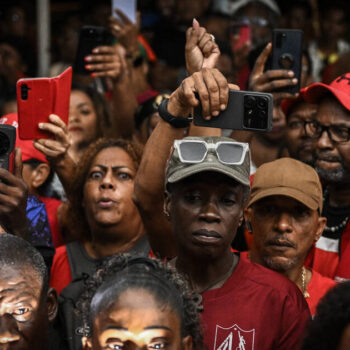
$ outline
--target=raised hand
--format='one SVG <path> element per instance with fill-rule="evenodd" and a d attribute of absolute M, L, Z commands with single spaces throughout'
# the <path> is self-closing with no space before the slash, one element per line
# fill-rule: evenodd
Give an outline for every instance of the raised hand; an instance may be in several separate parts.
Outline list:
<path fill-rule="evenodd" d="M 272 48 L 272 44 L 268 43 L 267 45 L 256 61 L 256 62 L 250 76 L 249 81 L 249 89 L 254 91 L 265 92 L 269 92 L 274 94 L 274 98 L 280 100 L 286 98 L 291 98 L 297 96 L 291 93 L 285 92 L 278 92 L 279 89 L 282 88 L 296 85 L 298 81 L 294 76 L 294 72 L 289 70 L 282 69 L 276 70 L 269 70 L 264 72 L 266 62 L 271 52 Z"/>
<path fill-rule="evenodd" d="M 202 105 L 203 117 L 208 120 L 213 116 L 218 116 L 219 112 L 227 108 L 229 87 L 226 79 L 219 70 L 205 68 L 185 79 L 177 89 L 171 94 L 168 105 L 168 111 L 171 115 L 188 117 L 193 107 L 197 107 L 200 102 Z M 195 95 L 195 91 L 198 95 L 198 100 Z"/>
<path fill-rule="evenodd" d="M 187 70 L 190 75 L 201 70 L 203 68 L 215 68 L 217 62 L 220 55 L 220 51 L 218 45 L 215 43 L 214 38 L 211 34 L 207 33 L 205 28 L 200 26 L 199 22 L 195 18 L 193 21 L 193 26 L 189 28 L 186 33 L 186 43 L 185 50 L 186 66 Z"/>
<path fill-rule="evenodd" d="M 93 49 L 91 55 L 85 57 L 86 63 L 85 68 L 91 72 L 91 77 L 104 77 L 113 79 L 117 79 L 120 75 L 122 66 L 120 57 L 117 49 L 113 46 L 100 46 Z"/>

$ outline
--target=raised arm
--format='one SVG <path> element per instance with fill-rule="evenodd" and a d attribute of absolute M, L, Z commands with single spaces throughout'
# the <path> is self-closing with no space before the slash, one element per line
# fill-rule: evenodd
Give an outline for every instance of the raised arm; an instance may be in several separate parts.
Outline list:
<path fill-rule="evenodd" d="M 184 137 L 186 127 L 180 128 L 176 128 L 169 123 L 161 119 L 149 139 L 145 147 L 142 160 L 135 181 L 134 196 L 134 200 L 140 211 L 153 251 L 162 257 L 172 257 L 176 255 L 176 246 L 171 227 L 163 212 L 165 172 L 166 163 L 172 146 L 175 139 L 180 139 Z M 215 116 L 222 110 L 226 108 L 228 99 L 228 85 L 224 76 L 217 69 L 205 69 L 185 79 L 178 88 L 172 93 L 167 106 L 167 110 L 172 116 L 185 118 L 189 117 L 193 107 L 197 106 L 199 102 L 195 97 L 194 92 L 198 93 L 203 109 L 203 116 Z"/>

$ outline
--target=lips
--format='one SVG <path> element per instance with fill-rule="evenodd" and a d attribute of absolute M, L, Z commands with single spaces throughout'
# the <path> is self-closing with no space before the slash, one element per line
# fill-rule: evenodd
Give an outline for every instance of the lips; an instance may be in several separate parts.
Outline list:
<path fill-rule="evenodd" d="M 289 241 L 289 240 L 278 239 L 274 239 L 266 242 L 266 245 L 269 246 L 274 247 L 278 249 L 283 249 L 296 248 L 294 243 Z"/>
<path fill-rule="evenodd" d="M 68 130 L 70 132 L 77 132 L 82 131 L 84 130 L 80 127 L 69 127 Z"/>
<path fill-rule="evenodd" d="M 117 202 L 109 198 L 101 198 L 97 203 L 99 207 L 103 209 L 107 209 L 114 206 L 116 203 Z"/>
<path fill-rule="evenodd" d="M 223 238 L 222 237 L 218 232 L 211 230 L 200 229 L 192 233 L 194 239 L 200 243 L 209 244 L 215 243 L 221 240 Z"/>

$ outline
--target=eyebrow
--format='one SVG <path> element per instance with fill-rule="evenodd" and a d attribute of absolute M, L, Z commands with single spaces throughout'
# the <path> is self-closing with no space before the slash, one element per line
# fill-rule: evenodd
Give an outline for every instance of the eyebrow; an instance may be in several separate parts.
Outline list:
<path fill-rule="evenodd" d="M 133 169 L 125 165 L 121 165 L 123 166 L 118 166 L 112 167 L 112 169 L 113 171 L 118 170 L 124 168 L 131 170 L 133 170 Z M 105 171 L 109 168 L 105 166 L 100 164 L 96 164 L 91 168 L 96 167 L 98 167 L 102 169 L 104 171 Z"/>
<path fill-rule="evenodd" d="M 168 327 L 159 325 L 151 325 L 153 326 L 145 327 L 144 330 L 161 329 L 167 330 L 170 331 L 172 330 Z M 117 330 L 128 331 L 128 328 L 116 326 L 108 326 L 110 327 L 106 327 L 105 330 Z"/>
<path fill-rule="evenodd" d="M 160 329 L 162 329 L 166 330 L 171 331 L 171 329 L 169 327 L 157 325 L 152 325 L 154 326 L 145 327 L 144 330 Z"/>
<path fill-rule="evenodd" d="M 89 103 L 85 102 L 83 102 L 77 105 L 78 108 L 83 107 L 86 105 L 86 106 L 90 106 Z"/>

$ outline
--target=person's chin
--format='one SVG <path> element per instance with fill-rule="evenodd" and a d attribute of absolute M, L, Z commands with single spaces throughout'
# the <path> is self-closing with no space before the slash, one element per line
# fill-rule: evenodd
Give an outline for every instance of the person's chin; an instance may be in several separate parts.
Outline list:
<path fill-rule="evenodd" d="M 264 266 L 270 269 L 278 272 L 283 273 L 291 268 L 295 265 L 294 261 L 288 257 L 281 255 L 277 255 L 273 256 L 269 255 L 265 255 L 263 259 L 264 263 Z"/>

